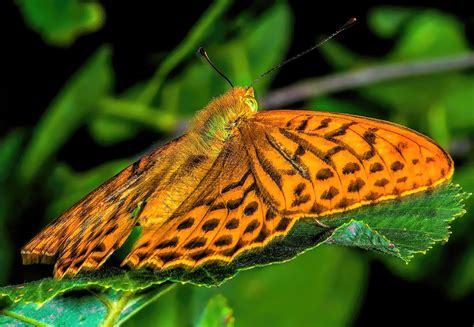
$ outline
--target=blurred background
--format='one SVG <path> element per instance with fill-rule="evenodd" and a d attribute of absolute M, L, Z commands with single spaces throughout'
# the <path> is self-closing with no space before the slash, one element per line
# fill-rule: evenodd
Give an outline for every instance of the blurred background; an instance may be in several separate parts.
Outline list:
<path fill-rule="evenodd" d="M 0 2 L 3 59 L 0 89 L 0 285 L 14 284 L 50 276 L 52 268 L 47 266 L 22 267 L 19 250 L 38 230 L 87 193 L 151 148 L 162 144 L 183 132 L 189 119 L 212 98 L 228 90 L 227 84 L 194 53 L 201 45 L 236 85 L 247 85 L 262 72 L 309 47 L 355 15 L 359 23 L 312 53 L 268 76 L 256 85 L 257 96 L 265 107 L 303 108 L 359 114 L 398 122 L 431 136 L 451 153 L 456 163 L 454 180 L 470 192 L 474 191 L 474 78 L 472 46 L 474 39 L 474 13 L 453 2 L 433 5 L 423 2 L 401 2 L 382 5 L 369 2 L 346 4 L 327 1 L 312 8 L 308 2 L 250 1 L 138 2 L 58 0 L 19 0 Z M 347 248 L 325 246 L 309 252 L 288 263 L 244 271 L 219 288 L 177 287 L 127 321 L 127 326 L 187 326 L 193 323 L 211 295 L 221 293 L 226 297 L 239 326 L 348 326 L 419 324 L 437 325 L 444 321 L 464 325 L 473 325 L 474 285 L 474 210 L 472 197 L 467 206 L 468 213 L 454 223 L 452 237 L 445 246 L 436 245 L 427 255 L 416 257 L 409 266 L 394 258 Z M 310 92 L 299 93 L 303 82 L 310 86 Z M 418 67 L 424 67 L 424 74 L 415 74 Z"/>

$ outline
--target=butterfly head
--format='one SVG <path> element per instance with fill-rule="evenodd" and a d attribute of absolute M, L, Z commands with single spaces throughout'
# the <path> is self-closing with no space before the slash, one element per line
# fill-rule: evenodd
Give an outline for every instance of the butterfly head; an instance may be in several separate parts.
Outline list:
<path fill-rule="evenodd" d="M 257 112 L 258 110 L 258 103 L 255 98 L 254 93 L 254 91 L 252 87 L 247 87 L 249 88 L 244 88 L 245 92 L 243 96 L 243 100 L 246 105 L 247 105 L 251 112 Z"/>
<path fill-rule="evenodd" d="M 231 137 L 240 123 L 258 111 L 258 103 L 255 98 L 253 88 L 238 87 L 234 87 L 223 95 L 213 100 L 200 112 L 196 116 L 191 124 L 190 131 L 198 133 L 204 140 L 209 141 L 213 140 L 218 141 L 225 141 Z"/>

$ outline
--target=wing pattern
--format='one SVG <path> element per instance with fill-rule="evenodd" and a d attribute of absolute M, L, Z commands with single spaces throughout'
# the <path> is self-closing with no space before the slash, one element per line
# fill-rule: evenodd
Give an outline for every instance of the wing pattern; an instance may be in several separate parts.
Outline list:
<path fill-rule="evenodd" d="M 319 218 L 335 212 L 339 212 L 425 190 L 449 179 L 453 172 L 452 160 L 443 150 L 426 137 L 406 128 L 391 123 L 349 115 L 302 111 L 270 111 L 257 113 L 252 119 L 240 125 L 237 134 L 225 146 L 210 172 L 193 192 L 194 196 L 183 203 L 173 216 L 160 226 L 147 225 L 135 248 L 123 263 L 133 267 L 150 267 L 154 269 L 163 269 L 180 266 L 195 267 L 210 261 L 230 262 L 242 252 L 261 246 L 278 236 L 286 234 L 297 219 L 305 217 Z"/>
<path fill-rule="evenodd" d="M 236 138 L 228 144 L 216 161 L 208 176 L 206 176 L 193 192 L 196 196 L 192 196 L 181 205 L 173 216 L 160 226 L 152 225 L 145 226 L 139 239 L 134 249 L 123 263 L 135 268 L 148 267 L 155 269 L 162 269 L 180 266 L 191 267 L 211 261 L 228 261 L 243 251 L 251 247 L 261 245 L 273 235 L 285 233 L 289 227 L 289 220 L 276 212 L 261 195 L 254 176 L 249 159 L 245 154 L 245 147 L 240 138 Z"/>
<path fill-rule="evenodd" d="M 142 203 L 154 190 L 166 171 L 166 167 L 158 165 L 160 156 L 167 153 L 180 139 L 177 139 L 141 158 L 92 192 L 73 206 L 52 223 L 43 229 L 39 234 L 23 247 L 21 252 L 24 264 L 44 263 L 51 264 L 56 260 L 54 271 L 54 276 L 60 278 L 65 275 L 76 275 L 81 269 L 88 270 L 95 269 L 102 265 L 113 252 L 125 242 L 133 227 L 137 223 L 139 211 Z"/>

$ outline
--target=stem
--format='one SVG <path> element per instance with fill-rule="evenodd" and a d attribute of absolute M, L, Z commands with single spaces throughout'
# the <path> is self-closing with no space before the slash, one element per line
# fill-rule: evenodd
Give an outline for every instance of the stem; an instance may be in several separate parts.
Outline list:
<path fill-rule="evenodd" d="M 8 310 L 1 310 L 0 313 L 4 315 L 21 321 L 32 325 L 35 326 L 44 327 L 48 327 L 52 325 L 46 324 L 45 324 L 36 320 L 22 315 Z"/>
<path fill-rule="evenodd" d="M 117 302 L 113 302 L 111 303 L 111 307 L 106 316 L 102 324 L 103 327 L 111 327 L 115 326 L 117 320 L 123 310 L 129 301 L 132 296 L 134 295 L 134 291 L 127 291 L 129 292 L 124 292 L 123 294 Z"/>
<path fill-rule="evenodd" d="M 90 290 L 92 289 L 86 289 L 90 294 L 94 296 L 102 302 L 106 308 L 109 313 L 112 309 L 112 305 L 113 306 L 112 302 L 102 294 L 100 293 L 95 293 L 97 292 Z"/>
<path fill-rule="evenodd" d="M 144 104 L 148 104 L 152 102 L 154 97 L 158 92 L 166 77 L 183 59 L 196 50 L 200 43 L 206 35 L 211 27 L 215 25 L 215 21 L 220 17 L 230 4 L 230 0 L 216 0 L 206 11 L 184 39 L 166 58 L 146 85 L 142 92 L 138 97 L 138 101 Z"/>
<path fill-rule="evenodd" d="M 422 75 L 474 67 L 474 53 L 464 54 L 429 60 L 415 61 L 406 63 L 386 64 L 373 66 L 363 69 L 342 73 L 338 73 L 315 79 L 311 79 L 297 83 L 293 85 L 270 92 L 262 102 L 262 107 L 282 107 L 293 103 L 324 94 L 328 94 L 371 84 L 378 82 L 400 78 L 417 76 Z"/>
<path fill-rule="evenodd" d="M 137 294 L 136 291 L 133 295 L 135 302 L 129 304 L 136 308 L 124 315 L 121 315 L 122 312 L 127 311 L 126 305 L 130 302 L 131 298 L 128 298 L 128 300 L 115 318 L 116 319 L 110 322 L 114 323 L 110 326 L 118 325 L 123 323 L 140 310 L 171 290 L 177 284 L 168 282 L 161 284 L 151 290 L 147 290 L 145 294 Z M 104 326 L 107 326 L 104 320 Z M 138 301 L 140 305 L 136 305 Z M 109 316 L 105 319 L 108 320 Z"/>

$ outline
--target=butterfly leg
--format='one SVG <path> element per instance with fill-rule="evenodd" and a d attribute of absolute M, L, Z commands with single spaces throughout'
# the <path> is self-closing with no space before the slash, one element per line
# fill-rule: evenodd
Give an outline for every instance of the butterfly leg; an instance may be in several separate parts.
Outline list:
<path fill-rule="evenodd" d="M 326 229 L 330 229 L 331 227 L 323 223 L 318 219 L 316 218 L 312 218 L 314 223 L 319 226 Z"/>

